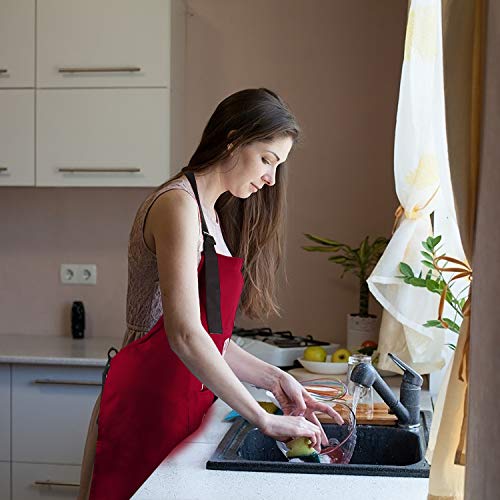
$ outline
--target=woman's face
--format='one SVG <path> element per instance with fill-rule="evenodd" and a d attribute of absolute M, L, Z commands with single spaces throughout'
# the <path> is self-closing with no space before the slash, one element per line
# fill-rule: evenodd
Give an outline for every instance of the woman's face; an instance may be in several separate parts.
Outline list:
<path fill-rule="evenodd" d="M 231 194 L 240 198 L 247 198 L 251 195 L 267 185 L 271 186 L 275 184 L 276 176 L 276 171 L 280 164 L 285 162 L 292 147 L 293 143 L 292 139 L 288 136 L 275 139 L 271 142 L 264 142 L 256 141 L 246 146 L 242 147 L 239 152 L 235 152 L 229 161 L 231 165 L 236 165 L 227 174 L 227 187 Z"/>

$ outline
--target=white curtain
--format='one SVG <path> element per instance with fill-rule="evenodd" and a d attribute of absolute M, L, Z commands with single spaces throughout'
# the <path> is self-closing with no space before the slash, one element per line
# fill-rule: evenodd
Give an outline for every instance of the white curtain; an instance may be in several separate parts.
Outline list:
<path fill-rule="evenodd" d="M 429 236 L 442 235 L 439 252 L 466 262 L 457 223 L 449 168 L 445 116 L 442 45 L 441 0 L 412 0 L 409 10 L 396 125 L 394 164 L 395 188 L 400 202 L 395 231 L 387 248 L 368 280 L 370 291 L 384 308 L 379 341 L 379 368 L 397 371 L 386 353 L 393 352 L 421 373 L 429 373 L 443 367 L 452 354 L 446 343 L 456 344 L 457 334 L 445 329 L 423 327 L 426 321 L 437 318 L 440 297 L 424 288 L 417 288 L 403 282 L 399 268 L 400 261 L 409 264 L 418 276 L 421 269 L 424 278 L 428 270 L 421 262 L 422 242 Z M 457 292 L 465 288 L 468 282 L 465 278 L 454 281 L 452 291 Z M 454 319 L 454 311 L 446 303 L 443 316 Z M 431 221 L 431 213 L 433 217 L 434 232 Z"/>

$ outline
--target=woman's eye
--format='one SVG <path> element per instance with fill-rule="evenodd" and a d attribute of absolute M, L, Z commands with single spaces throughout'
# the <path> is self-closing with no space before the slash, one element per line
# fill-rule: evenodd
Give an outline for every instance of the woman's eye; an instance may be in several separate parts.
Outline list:
<path fill-rule="evenodd" d="M 271 164 L 264 158 L 262 158 L 263 163 L 267 164 Z"/>

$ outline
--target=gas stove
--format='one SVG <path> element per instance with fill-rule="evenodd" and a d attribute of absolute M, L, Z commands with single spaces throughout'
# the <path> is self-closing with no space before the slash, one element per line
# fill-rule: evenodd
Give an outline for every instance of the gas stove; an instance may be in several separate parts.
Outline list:
<path fill-rule="evenodd" d="M 328 354 L 333 353 L 339 346 L 339 344 L 332 344 L 327 342 L 314 339 L 311 335 L 301 336 L 294 336 L 291 331 L 273 331 L 267 327 L 251 329 L 240 328 L 235 326 L 233 330 L 232 340 L 238 345 L 255 356 L 269 363 L 282 368 L 288 368 L 296 365 L 295 360 L 303 355 L 304 350 L 309 346 L 322 346 Z"/>

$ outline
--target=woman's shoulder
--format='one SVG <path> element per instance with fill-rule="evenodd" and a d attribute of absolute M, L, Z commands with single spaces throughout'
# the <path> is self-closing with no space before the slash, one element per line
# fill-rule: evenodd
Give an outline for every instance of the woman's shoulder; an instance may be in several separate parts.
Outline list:
<path fill-rule="evenodd" d="M 158 205 L 158 201 L 162 201 L 166 198 L 179 198 L 179 191 L 187 193 L 192 198 L 196 201 L 196 197 L 190 184 L 186 177 L 184 176 L 168 181 L 156 189 L 145 198 L 138 208 L 135 219 L 138 220 L 144 220 L 154 205 Z M 164 196 L 168 193 L 172 193 L 167 196 Z"/>
<path fill-rule="evenodd" d="M 189 182 L 184 175 L 179 178 L 169 181 L 158 188 L 145 199 L 139 208 L 131 231 L 130 240 L 135 241 L 145 242 L 147 247 L 152 250 L 154 240 L 153 235 L 159 228 L 162 230 L 166 229 L 165 224 L 172 212 L 176 212 L 175 216 L 186 217 L 186 220 L 179 222 L 186 223 L 194 217 L 194 213 L 197 213 L 198 222 L 200 225 L 200 218 L 195 195 L 193 190 Z M 198 233 L 201 233 L 198 227 Z"/>

